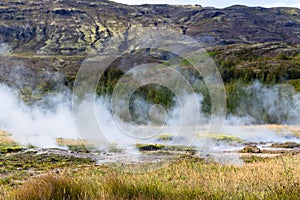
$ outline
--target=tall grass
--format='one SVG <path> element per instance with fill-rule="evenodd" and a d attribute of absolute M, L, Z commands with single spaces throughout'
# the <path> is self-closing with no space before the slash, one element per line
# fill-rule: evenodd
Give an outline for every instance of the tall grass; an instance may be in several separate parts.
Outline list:
<path fill-rule="evenodd" d="M 300 195 L 300 155 L 290 155 L 283 157 L 269 159 L 240 166 L 226 166 L 214 163 L 209 163 L 193 158 L 184 158 L 160 170 L 142 174 L 133 174 L 117 171 L 105 166 L 98 166 L 84 168 L 80 170 L 69 169 L 59 176 L 55 175 L 48 175 L 31 179 L 23 185 L 12 192 L 13 197 L 17 199 L 88 199 L 298 199 Z"/>
<path fill-rule="evenodd" d="M 20 200 L 62 200 L 85 199 L 89 199 L 85 191 L 85 186 L 81 183 L 78 182 L 74 179 L 67 176 L 60 176 L 52 174 L 46 174 L 48 175 L 43 175 L 32 179 L 27 182 L 11 194 L 11 199 Z"/>

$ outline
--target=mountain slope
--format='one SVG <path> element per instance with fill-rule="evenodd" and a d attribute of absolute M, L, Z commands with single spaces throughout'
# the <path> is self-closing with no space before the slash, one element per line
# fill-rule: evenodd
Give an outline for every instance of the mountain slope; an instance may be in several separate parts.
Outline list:
<path fill-rule="evenodd" d="M 292 44 L 300 44 L 300 10 L 295 8 L 271 8 L 269 9 L 257 7 L 233 6 L 225 9 L 205 8 L 198 6 L 145 5 L 137 6 L 130 6 L 116 3 L 104 0 L 99 1 L 91 0 L 74 0 L 58 1 L 42 0 L 37 3 L 33 1 L 26 0 L 22 1 L 16 0 L 5 0 L 0 3 L 0 43 L 6 43 L 16 52 L 32 52 L 42 54 L 57 54 L 72 55 L 80 53 L 87 53 L 94 49 L 99 49 L 104 42 L 114 35 L 125 32 L 136 27 L 145 27 L 149 26 L 168 27 L 190 36 L 208 46 L 222 45 L 240 43 L 285 42 Z"/>

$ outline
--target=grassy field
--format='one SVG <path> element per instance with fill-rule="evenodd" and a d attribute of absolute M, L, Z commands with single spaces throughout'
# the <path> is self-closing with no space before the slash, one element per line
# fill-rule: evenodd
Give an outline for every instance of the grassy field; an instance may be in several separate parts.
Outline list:
<path fill-rule="evenodd" d="M 3 151 L 0 155 L 0 199 L 18 199 L 22 200 L 39 199 L 84 199 L 88 200 L 93 199 L 297 199 L 300 195 L 300 154 L 287 153 L 281 156 L 264 158 L 254 156 L 245 158 L 245 163 L 240 166 L 234 166 L 222 165 L 210 160 L 197 158 L 192 156 L 184 155 L 175 162 L 161 169 L 147 173 L 128 173 L 124 172 L 120 169 L 110 167 L 109 164 L 100 166 L 95 165 L 94 161 L 88 158 L 83 158 L 67 157 L 62 155 L 46 154 L 37 154 L 30 151 L 26 152 L 19 150 L 8 153 Z M 5 132 L 1 132 L 0 136 L 2 145 L 2 149 L 7 148 L 11 145 L 17 147 Z"/>

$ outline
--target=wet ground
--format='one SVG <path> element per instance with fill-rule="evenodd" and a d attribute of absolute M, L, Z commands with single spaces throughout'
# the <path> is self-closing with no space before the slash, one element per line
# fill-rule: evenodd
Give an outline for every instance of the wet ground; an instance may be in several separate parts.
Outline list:
<path fill-rule="evenodd" d="M 101 165 L 108 164 L 126 164 L 168 162 L 185 155 L 206 159 L 208 158 L 226 164 L 235 164 L 247 157 L 255 156 L 264 158 L 278 156 L 285 154 L 296 154 L 300 153 L 300 126 L 274 125 L 265 125 L 263 126 L 246 126 L 242 127 L 238 126 L 225 127 L 223 133 L 217 134 L 198 133 L 192 145 L 177 145 L 172 142 L 174 138 L 172 133 L 161 135 L 150 143 L 136 144 L 122 144 L 122 146 L 115 145 L 104 150 L 91 149 L 81 143 L 72 142 L 60 139 L 60 143 L 59 148 L 20 147 L 15 144 L 9 145 L 12 141 L 9 135 L 2 132 L 0 140 L 7 142 L 7 147 L 3 146 L 0 150 L 0 167 L 5 168 L 10 164 L 8 161 L 13 160 L 12 166 L 23 169 L 29 166 L 28 163 L 18 165 L 18 159 L 28 159 L 31 163 L 43 161 L 56 164 L 63 160 L 65 161 L 60 164 L 64 165 L 77 160 L 78 162 Z"/>

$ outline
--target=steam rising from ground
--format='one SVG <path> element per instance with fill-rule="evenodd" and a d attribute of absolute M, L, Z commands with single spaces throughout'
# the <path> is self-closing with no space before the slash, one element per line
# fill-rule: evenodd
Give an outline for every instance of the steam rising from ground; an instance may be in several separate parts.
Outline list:
<path fill-rule="evenodd" d="M 206 113 L 201 112 L 204 104 L 204 94 L 197 94 L 196 99 L 199 103 L 199 109 L 195 109 L 193 98 L 196 97 L 185 93 L 185 89 L 177 99 L 181 99 L 180 103 L 166 112 L 160 105 L 153 105 L 143 99 L 136 99 L 134 103 L 137 108 L 133 111 L 141 114 L 141 119 L 151 119 L 148 123 L 144 123 L 145 127 L 142 127 L 141 131 L 133 134 L 125 134 L 118 125 L 122 125 L 122 127 L 132 127 L 132 122 L 124 122 L 121 117 L 112 115 L 110 105 L 110 99 L 100 97 L 93 102 L 84 99 L 80 107 L 82 111 L 88 110 L 95 105 L 95 112 L 97 120 L 106 140 L 119 146 L 124 147 L 127 151 L 131 151 L 134 144 L 139 143 L 165 143 L 165 141 L 158 141 L 157 137 L 141 138 L 131 137 L 139 134 L 143 136 L 144 132 L 151 130 L 160 134 L 167 134 L 174 136 L 183 127 L 186 134 L 186 137 L 180 137 L 178 141 L 171 143 L 173 144 L 185 142 L 186 138 L 194 134 L 189 132 L 189 130 L 195 130 L 190 126 L 194 126 L 195 118 L 199 117 L 199 127 L 193 144 L 186 144 L 196 146 L 201 156 L 202 151 L 210 151 L 216 161 L 226 164 L 239 164 L 240 161 L 237 155 L 223 155 L 224 151 L 239 148 L 246 142 L 263 143 L 294 141 L 300 143 L 300 139 L 294 136 L 292 132 L 287 130 L 279 134 L 272 130 L 262 127 L 245 127 L 245 125 L 254 125 L 267 123 L 300 124 L 300 96 L 291 85 L 285 85 L 265 86 L 259 82 L 255 82 L 250 86 L 240 85 L 236 89 L 236 95 L 233 100 L 236 101 L 236 109 L 234 113 L 227 116 L 223 133 L 238 138 L 241 142 L 216 141 L 215 136 L 210 140 L 203 140 L 209 129 L 210 116 Z M 39 147 L 57 147 L 56 138 L 75 138 L 94 139 L 94 127 L 90 126 L 90 117 L 88 112 L 82 119 L 84 126 L 79 135 L 77 130 L 78 126 L 75 122 L 73 117 L 74 113 L 72 109 L 72 92 L 64 87 L 60 88 L 61 83 L 58 83 L 61 78 L 60 75 L 54 77 L 50 72 L 49 77 L 53 78 L 53 82 L 57 83 L 57 90 L 55 94 L 49 94 L 45 96 L 40 100 L 30 105 L 21 100 L 19 90 L 0 84 L 0 130 L 5 130 L 12 134 L 13 139 L 24 146 L 30 144 Z M 20 77 L 18 71 L 23 70 L 22 65 L 11 69 L 12 75 L 11 79 L 16 81 L 15 86 L 20 89 L 23 81 L 18 81 Z M 3 42 L 0 46 L 0 55 L 3 56 L 10 54 L 11 48 Z M 127 101 L 125 105 L 119 105 L 117 109 L 121 109 L 129 105 Z M 165 123 L 164 127 L 160 129 L 156 126 Z M 209 133 L 207 134 L 217 135 L 221 133 Z M 90 133 L 92 137 L 87 137 Z"/>
<path fill-rule="evenodd" d="M 4 85 L 0 85 L 0 94 L 1 98 L 0 111 L 0 128 L 6 130 L 11 133 L 16 142 L 26 145 L 27 144 L 31 144 L 40 147 L 56 147 L 55 138 L 63 137 L 66 138 L 78 138 L 75 129 L 72 117 L 72 113 L 70 109 L 70 101 L 63 95 L 49 96 L 45 97 L 44 103 L 32 105 L 30 106 L 18 99 L 18 91 L 12 89 Z"/>
<path fill-rule="evenodd" d="M 32 105 L 27 105 L 18 98 L 18 91 L 4 85 L 0 85 L 0 94 L 1 98 L 0 111 L 0 129 L 9 131 L 17 142 L 24 145 L 31 144 L 40 147 L 57 147 L 55 138 L 79 138 L 73 118 L 71 107 L 70 91 L 47 96 L 42 100 Z M 300 97 L 291 86 L 281 86 L 267 87 L 257 82 L 249 86 L 244 87 L 245 91 L 250 91 L 252 95 L 251 98 L 245 99 L 240 106 L 240 111 L 235 115 L 228 115 L 225 125 L 223 133 L 240 138 L 244 142 L 283 142 L 292 141 L 300 143 L 300 139 L 293 136 L 292 132 L 288 131 L 278 134 L 274 131 L 259 126 L 250 128 L 242 126 L 254 124 L 261 120 L 262 114 L 266 114 L 270 117 L 284 118 L 283 123 L 288 123 L 297 124 L 300 112 Z M 99 98 L 96 102 L 96 106 L 97 118 L 110 142 L 120 143 L 120 145 L 134 144 L 138 141 L 120 131 L 109 110 L 107 101 L 103 98 Z M 180 116 L 180 109 L 190 109 L 189 95 L 186 95 L 185 101 L 181 108 L 177 107 L 173 108 L 169 113 L 166 123 L 167 127 L 162 134 L 176 132 L 178 123 L 188 127 L 190 118 L 196 114 L 200 114 L 201 124 L 206 124 L 209 120 L 204 113 L 193 110 L 189 110 L 190 116 Z M 214 152 L 221 152 L 225 150 L 238 148 L 225 142 L 218 142 L 213 149 Z M 225 157 L 215 156 L 216 161 L 228 163 L 233 162 L 233 157 L 224 160 Z M 200 129 L 199 136 L 207 130 L 205 125 Z M 144 108 L 150 108 L 149 104 L 145 102 L 139 101 L 139 105 L 144 103 Z M 202 145 L 201 140 L 196 138 L 194 145 Z M 198 97 L 200 107 L 203 100 L 201 93 Z M 145 140 L 145 143 L 150 142 L 158 142 L 153 138 L 149 140 Z M 127 123 L 119 121 L 117 123 Z M 141 108 L 142 112 L 146 111 Z"/>
<path fill-rule="evenodd" d="M 238 85 L 237 91 L 239 92 L 239 96 L 236 96 L 236 100 L 240 102 L 237 103 L 236 112 L 235 116 L 231 115 L 229 118 L 229 123 L 240 125 L 253 124 L 271 123 L 286 124 L 299 124 L 300 106 L 300 95 L 295 90 L 293 86 L 286 84 L 282 84 L 271 86 L 265 86 L 258 81 L 248 86 Z"/>

